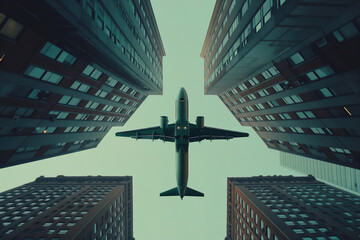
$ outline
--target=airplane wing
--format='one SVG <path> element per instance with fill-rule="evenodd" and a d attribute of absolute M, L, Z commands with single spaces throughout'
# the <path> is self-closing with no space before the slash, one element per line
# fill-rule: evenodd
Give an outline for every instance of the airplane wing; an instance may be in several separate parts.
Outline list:
<path fill-rule="evenodd" d="M 161 128 L 159 127 L 155 127 L 140 129 L 122 132 L 118 132 L 117 131 L 116 136 L 123 137 L 130 137 L 136 139 L 144 139 L 157 140 L 161 140 L 170 142 L 174 142 L 175 141 L 174 132 L 174 124 L 169 124 L 165 131 Z"/>
<path fill-rule="evenodd" d="M 213 128 L 209 127 L 199 128 L 194 124 L 190 124 L 190 132 L 189 141 L 192 142 L 206 140 L 219 140 L 223 139 L 228 140 L 233 138 L 242 137 L 247 137 L 250 135 L 247 133 L 239 132 L 221 129 Z"/>

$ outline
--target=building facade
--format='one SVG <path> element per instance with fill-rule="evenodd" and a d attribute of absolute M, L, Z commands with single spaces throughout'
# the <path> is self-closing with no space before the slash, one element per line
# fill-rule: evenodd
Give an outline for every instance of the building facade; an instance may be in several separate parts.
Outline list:
<path fill-rule="evenodd" d="M 309 174 L 320 180 L 346 189 L 353 193 L 360 195 L 360 170 L 322 161 L 317 160 L 297 155 L 284 152 L 280 152 L 280 165 L 293 170 L 303 173 L 307 176 Z"/>
<path fill-rule="evenodd" d="M 201 54 L 204 59 L 204 82 L 205 94 L 217 94 L 241 125 L 252 127 L 269 148 L 287 152 L 360 169 L 360 130 L 359 126 L 360 106 L 359 58 L 360 50 L 360 10 L 358 1 L 348 1 L 336 0 L 332 1 L 270 0 L 254 1 L 250 0 L 232 1 L 217 0 Z"/>
<path fill-rule="evenodd" d="M 268 239 L 272 240 L 285 239 L 296 239 L 309 240 L 314 239 L 321 240 L 330 239 L 334 240 L 345 239 L 358 239 L 360 236 L 360 197 L 318 181 L 312 176 L 304 177 L 282 176 L 259 176 L 254 177 L 228 178 L 227 201 L 227 233 L 226 240 L 249 239 Z"/>
<path fill-rule="evenodd" d="M 60 176 L 53 178 L 48 178 L 42 176 L 32 182 L 4 192 L 0 194 L 0 239 L 50 239 L 54 240 L 71 239 L 105 239 L 134 240 L 133 235 L 132 178 L 128 176 L 124 177 L 104 177 L 100 176 L 94 177 L 68 177 Z"/>
<path fill-rule="evenodd" d="M 22 0 L 0 2 L 0 123 L 0 168 L 82 150 L 96 147 L 112 126 L 123 126 L 148 95 L 162 95 L 162 58 L 165 54 L 161 39 L 151 5 L 149 0 L 108 1 L 104 0 L 50 1 L 40 1 L 34 2 Z"/>

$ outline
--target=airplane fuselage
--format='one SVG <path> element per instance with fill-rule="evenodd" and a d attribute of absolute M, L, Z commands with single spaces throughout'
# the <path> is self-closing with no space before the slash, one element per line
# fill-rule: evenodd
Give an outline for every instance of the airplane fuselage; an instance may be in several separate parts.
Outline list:
<path fill-rule="evenodd" d="M 187 187 L 188 177 L 188 159 L 189 137 L 189 131 L 188 108 L 188 98 L 186 92 L 184 88 L 182 88 L 177 99 L 175 103 L 176 109 L 175 136 L 176 160 L 175 169 L 176 167 L 176 177 L 179 194 L 182 200 L 185 193 Z"/>

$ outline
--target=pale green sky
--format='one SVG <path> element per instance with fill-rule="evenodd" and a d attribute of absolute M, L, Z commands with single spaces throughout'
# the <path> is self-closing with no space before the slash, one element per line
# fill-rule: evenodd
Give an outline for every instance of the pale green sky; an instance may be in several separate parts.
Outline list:
<path fill-rule="evenodd" d="M 65 175 L 85 176 L 90 175 L 118 176 L 133 175 L 134 203 L 134 237 L 138 240 L 224 239 L 226 232 L 226 178 L 265 175 L 287 175 L 295 173 L 280 166 L 278 152 L 268 148 L 251 128 L 241 126 L 217 96 L 203 96 L 203 59 L 199 57 L 214 5 L 216 0 L 184 0 L 180 1 L 162 0 L 152 0 L 152 5 L 167 55 L 164 59 L 164 96 L 149 96 L 129 120 L 124 127 L 113 128 L 95 149 L 8 168 L 0 169 L 0 192 L 32 181 L 40 175 L 50 176 Z M 175 110 L 174 103 L 180 87 L 185 87 L 189 98 L 189 116 L 192 123 L 198 115 L 205 116 L 205 125 L 250 133 L 250 137 L 224 141 L 192 143 L 189 149 L 189 177 L 188 186 L 204 193 L 205 198 L 196 198 L 186 197 L 181 201 L 179 197 L 159 197 L 159 193 L 176 186 L 175 173 L 175 144 L 158 141 L 135 140 L 115 137 L 115 132 L 160 125 L 160 115 L 167 115 L 171 124 L 174 120 Z"/>

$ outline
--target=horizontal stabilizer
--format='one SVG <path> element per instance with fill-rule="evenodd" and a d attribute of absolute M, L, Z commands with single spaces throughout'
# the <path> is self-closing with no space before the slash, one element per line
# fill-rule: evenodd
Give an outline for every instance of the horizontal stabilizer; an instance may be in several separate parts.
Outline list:
<path fill-rule="evenodd" d="M 175 188 L 165 191 L 161 193 L 160 192 L 160 196 L 179 196 L 178 188 L 176 186 Z"/>
<path fill-rule="evenodd" d="M 185 196 L 189 196 L 200 197 L 204 197 L 204 193 L 202 193 L 193 189 L 192 189 L 188 187 L 186 189 Z"/>

